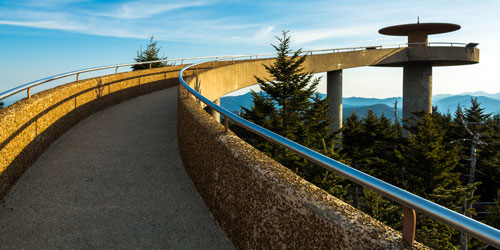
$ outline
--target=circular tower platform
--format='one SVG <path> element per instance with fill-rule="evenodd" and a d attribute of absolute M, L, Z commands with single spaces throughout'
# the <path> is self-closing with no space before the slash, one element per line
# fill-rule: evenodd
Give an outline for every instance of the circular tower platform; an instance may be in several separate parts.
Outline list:
<path fill-rule="evenodd" d="M 466 48 L 440 47 L 428 47 L 428 35 L 444 33 L 455 31 L 461 29 L 460 25 L 448 23 L 416 23 L 412 24 L 405 24 L 386 27 L 379 30 L 380 34 L 396 36 L 408 36 L 408 48 L 388 58 L 383 63 L 388 66 L 403 66 L 403 121 L 410 126 L 415 124 L 419 118 L 413 112 L 423 111 L 427 113 L 432 113 L 432 67 L 435 65 L 445 66 L 466 64 L 478 62 L 478 56 L 474 48 L 470 51 Z M 407 136 L 408 131 L 404 130 L 402 135 Z"/>
<path fill-rule="evenodd" d="M 386 27 L 379 30 L 379 34 L 398 36 L 408 36 L 408 47 L 421 46 L 427 46 L 428 39 L 428 35 L 444 33 L 455 31 L 461 29 L 460 25 L 448 23 L 416 23 L 412 24 L 405 24 Z"/>

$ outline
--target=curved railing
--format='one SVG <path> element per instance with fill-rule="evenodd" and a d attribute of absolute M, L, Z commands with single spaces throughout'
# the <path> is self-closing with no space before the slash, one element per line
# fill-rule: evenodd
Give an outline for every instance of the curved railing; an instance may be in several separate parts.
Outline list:
<path fill-rule="evenodd" d="M 376 192 L 402 205 L 404 213 L 403 224 L 403 237 L 406 242 L 413 245 L 415 225 L 415 211 L 416 211 L 442 222 L 456 229 L 485 242 L 494 247 L 500 248 L 500 231 L 494 228 L 439 205 L 367 174 L 325 156 L 251 122 L 244 119 L 211 101 L 196 91 L 187 84 L 183 78 L 183 71 L 200 64 L 215 61 L 211 60 L 194 64 L 183 68 L 179 73 L 179 79 L 182 85 L 193 95 L 212 109 L 220 113 L 224 117 L 226 132 L 228 129 L 228 121 L 230 120 L 236 124 L 255 133 L 272 142 L 286 148 L 327 169 L 347 178 L 352 181 Z"/>
<path fill-rule="evenodd" d="M 175 63 L 180 62 L 181 66 L 186 61 L 202 60 L 211 59 L 218 60 L 251 59 L 256 59 L 274 56 L 276 53 L 261 53 L 259 54 L 235 55 L 216 56 L 198 57 L 174 59 L 169 59 L 153 61 L 129 63 L 105 66 L 83 69 L 64 73 L 44 78 L 24 84 L 18 86 L 9 90 L 0 93 L 0 101 L 8 97 L 23 91 L 27 90 L 27 97 L 31 98 L 31 88 L 56 80 L 67 77 L 76 75 L 76 79 L 78 82 L 80 74 L 109 69 L 115 69 L 115 74 L 118 73 L 118 69 L 122 67 L 145 64 L 150 66 L 154 63 L 166 63 L 173 62 Z M 434 42 L 430 43 L 410 43 L 391 45 L 381 45 L 373 46 L 355 47 L 339 48 L 329 49 L 307 50 L 301 51 L 302 54 L 325 53 L 334 53 L 374 49 L 395 48 L 402 48 L 413 45 L 426 45 L 430 46 L 435 45 L 448 45 L 451 47 L 455 47 L 459 46 L 464 47 L 468 45 L 465 43 L 441 42 Z"/>
<path fill-rule="evenodd" d="M 359 171 L 302 146 L 261 127 L 245 120 L 212 102 L 188 86 L 182 77 L 182 73 L 187 69 L 203 63 L 203 62 L 189 65 L 180 71 L 179 78 L 182 85 L 191 93 L 210 107 L 226 117 L 226 129 L 228 119 L 254 132 L 271 141 L 287 148 L 327 169 L 335 172 L 359 184 L 376 191 L 408 208 L 404 210 L 405 215 L 413 213 L 411 217 L 406 215 L 404 220 L 413 217 L 413 221 L 404 224 L 403 235 L 407 241 L 409 236 L 405 236 L 407 232 L 414 233 L 408 226 L 414 227 L 414 214 L 413 209 L 423 214 L 441 221 L 489 244 L 500 248 L 500 231 L 419 197 Z M 212 59 L 212 61 L 243 59 L 257 59 L 276 56 L 275 52 L 262 54 L 200 57 L 162 60 L 121 64 L 83 69 L 56 75 L 24 84 L 4 92 L 0 92 L 0 101 L 15 94 L 26 90 L 29 98 L 31 88 L 49 82 L 62 78 L 76 75 L 76 80 L 79 80 L 79 76 L 83 73 L 115 68 L 115 73 L 118 73 L 118 68 L 128 66 L 161 62 L 179 62 L 199 60 Z M 399 44 L 393 45 L 371 46 L 300 51 L 302 54 L 325 53 L 332 53 L 389 48 L 402 48 L 416 44 Z M 460 43 L 418 43 L 420 44 L 458 47 L 468 47 L 470 44 Z"/>

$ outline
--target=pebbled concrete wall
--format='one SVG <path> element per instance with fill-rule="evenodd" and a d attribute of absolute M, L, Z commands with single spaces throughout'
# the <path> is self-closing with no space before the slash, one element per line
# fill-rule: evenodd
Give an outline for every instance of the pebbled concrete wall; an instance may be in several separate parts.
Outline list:
<path fill-rule="evenodd" d="M 21 176 L 44 151 L 53 142 L 70 128 L 88 116 L 107 107 L 131 98 L 154 91 L 178 85 L 178 72 L 182 65 L 161 68 L 115 74 L 73 82 L 35 94 L 29 99 L 23 99 L 5 108 L 0 110 L 0 201 Z M 193 72 L 186 72 L 187 76 Z"/>
<path fill-rule="evenodd" d="M 198 191 L 220 226 L 236 248 L 241 249 L 428 249 L 417 242 L 413 248 L 408 247 L 403 241 L 400 233 L 343 202 L 299 177 L 289 170 L 242 140 L 230 131 L 226 134 L 222 125 L 205 112 L 184 88 L 179 87 L 178 118 L 178 128 L 179 148 L 184 166 Z"/>

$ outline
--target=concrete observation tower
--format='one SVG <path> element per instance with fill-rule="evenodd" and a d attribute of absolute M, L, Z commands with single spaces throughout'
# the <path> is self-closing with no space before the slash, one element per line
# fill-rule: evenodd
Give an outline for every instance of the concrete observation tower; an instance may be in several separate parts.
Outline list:
<path fill-rule="evenodd" d="M 403 67 L 403 121 L 413 117 L 412 112 L 419 111 L 423 111 L 428 113 L 432 113 L 432 66 L 448 66 L 472 64 L 479 62 L 479 50 L 476 49 L 477 43 L 462 44 L 442 43 L 433 43 L 431 47 L 427 40 L 429 35 L 451 32 L 460 29 L 460 25 L 447 23 L 415 23 L 387 27 L 380 29 L 379 33 L 385 35 L 404 36 L 408 36 L 408 47 L 394 49 L 393 53 L 387 55 L 383 58 L 370 66 Z M 327 72 L 327 93 L 330 98 L 330 111 L 329 115 L 333 118 L 334 123 L 331 127 L 332 132 L 342 128 L 342 70 L 336 70 Z M 376 49 L 375 47 L 366 49 Z"/>

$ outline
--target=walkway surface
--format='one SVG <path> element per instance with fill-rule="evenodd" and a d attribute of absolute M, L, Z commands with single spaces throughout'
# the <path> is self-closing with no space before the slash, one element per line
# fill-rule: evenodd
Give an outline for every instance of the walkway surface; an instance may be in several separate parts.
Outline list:
<path fill-rule="evenodd" d="M 26 173 L 0 206 L 0 249 L 233 249 L 232 245 L 217 225 L 198 194 L 183 168 L 177 145 L 177 88 L 175 87 L 136 98 L 109 108 L 83 121 L 68 132 L 52 145 Z"/>

